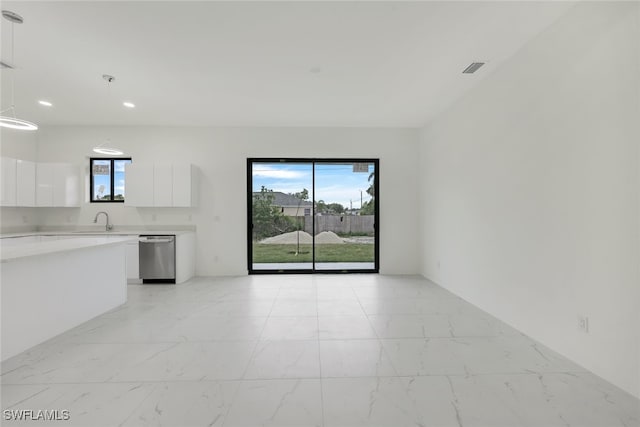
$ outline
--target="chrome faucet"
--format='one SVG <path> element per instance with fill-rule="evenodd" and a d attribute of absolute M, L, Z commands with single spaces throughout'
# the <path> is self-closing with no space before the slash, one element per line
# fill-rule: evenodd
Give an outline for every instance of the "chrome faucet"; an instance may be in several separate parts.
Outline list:
<path fill-rule="evenodd" d="M 93 222 L 96 223 L 100 214 L 104 214 L 106 217 L 106 226 L 105 230 L 108 231 L 112 230 L 113 229 L 113 225 L 109 223 L 109 217 L 108 213 L 104 211 L 101 211 L 96 214 L 96 215 Z"/>

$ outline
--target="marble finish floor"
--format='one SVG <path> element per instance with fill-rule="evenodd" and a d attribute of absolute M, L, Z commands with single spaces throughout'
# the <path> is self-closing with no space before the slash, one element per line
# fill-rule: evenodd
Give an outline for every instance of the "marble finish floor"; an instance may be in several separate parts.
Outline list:
<path fill-rule="evenodd" d="M 198 278 L 181 285 L 129 285 L 129 303 L 2 363 L 2 425 L 109 426 L 431 426 L 542 427 L 591 426 L 595 427 L 640 426 L 640 401 L 523 335 L 480 310 L 422 278 L 373 275 L 298 275 L 225 278 Z M 69 421 L 8 422 L 7 410 L 16 415 L 19 410 L 68 410 Z"/>

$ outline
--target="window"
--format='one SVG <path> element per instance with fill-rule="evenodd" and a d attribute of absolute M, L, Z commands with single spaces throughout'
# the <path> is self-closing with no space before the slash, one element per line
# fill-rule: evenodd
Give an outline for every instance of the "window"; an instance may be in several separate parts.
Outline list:
<path fill-rule="evenodd" d="M 249 274 L 288 273 L 377 273 L 379 269 L 379 227 L 377 227 L 379 211 L 379 159 L 374 159 L 247 158 L 247 261 Z"/>
<path fill-rule="evenodd" d="M 125 165 L 131 163 L 131 158 L 90 158 L 90 200 L 92 203 L 115 202 L 124 202 L 125 192 Z"/>

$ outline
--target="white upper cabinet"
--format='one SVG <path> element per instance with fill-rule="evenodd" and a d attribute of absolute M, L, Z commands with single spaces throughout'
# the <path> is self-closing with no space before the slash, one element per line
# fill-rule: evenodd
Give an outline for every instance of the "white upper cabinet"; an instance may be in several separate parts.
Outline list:
<path fill-rule="evenodd" d="M 53 177 L 53 206 L 64 207 L 72 207 L 80 205 L 80 173 L 79 169 L 76 165 L 68 164 L 54 164 Z"/>
<path fill-rule="evenodd" d="M 17 198 L 16 175 L 17 163 L 16 159 L 6 157 L 2 157 L 1 161 L 0 203 L 1 206 L 16 206 Z"/>
<path fill-rule="evenodd" d="M 197 206 L 198 181 L 197 168 L 191 164 L 173 164 L 173 207 L 193 207 Z"/>
<path fill-rule="evenodd" d="M 154 164 L 132 163 L 125 166 L 125 189 L 126 187 L 125 205 L 136 207 L 187 207 L 196 206 L 196 196 L 197 189 L 195 167 L 190 164 Z"/>
<path fill-rule="evenodd" d="M 154 164 L 154 205 L 160 207 L 169 207 L 173 206 L 173 171 L 172 165 L 160 164 Z"/>
<path fill-rule="evenodd" d="M 80 171 L 78 167 L 74 165 L 61 163 L 36 163 L 36 206 L 43 207 L 76 207 L 80 205 Z"/>
<path fill-rule="evenodd" d="M 74 207 L 80 205 L 80 168 L 75 165 L 60 163 L 38 163 L 31 161 L 2 157 L 1 162 L 0 205 L 5 206 L 32 207 Z"/>
<path fill-rule="evenodd" d="M 144 207 L 154 207 L 154 168 L 153 164 L 135 163 L 125 164 L 125 206 Z"/>
<path fill-rule="evenodd" d="M 54 164 L 50 163 L 37 163 L 36 168 L 36 206 L 41 207 L 49 207 L 53 206 L 53 176 Z"/>
<path fill-rule="evenodd" d="M 36 163 L 31 161 L 21 160 L 17 160 L 16 180 L 17 196 L 17 206 L 30 207 L 36 206 Z"/>

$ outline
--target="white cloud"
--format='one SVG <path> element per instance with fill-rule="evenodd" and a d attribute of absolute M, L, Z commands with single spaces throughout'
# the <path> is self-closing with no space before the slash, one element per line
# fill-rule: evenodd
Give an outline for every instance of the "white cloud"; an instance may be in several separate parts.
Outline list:
<path fill-rule="evenodd" d="M 252 172 L 254 177 L 259 177 L 281 179 L 298 179 L 305 176 L 307 174 L 304 172 L 292 170 L 280 169 L 275 169 L 269 166 L 261 165 L 254 168 Z"/>
<path fill-rule="evenodd" d="M 364 202 L 371 200 L 370 196 L 363 188 L 362 195 L 359 189 L 341 187 L 341 186 L 333 185 L 335 186 L 329 186 L 316 188 L 316 200 L 322 200 L 328 203 L 339 203 L 348 208 L 351 206 L 359 208 L 361 200 Z"/>
<path fill-rule="evenodd" d="M 116 161 L 115 163 L 114 161 L 115 167 L 116 168 L 114 168 L 116 172 L 125 172 L 125 164 L 130 162 L 128 160 L 127 162 L 121 161 Z"/>

